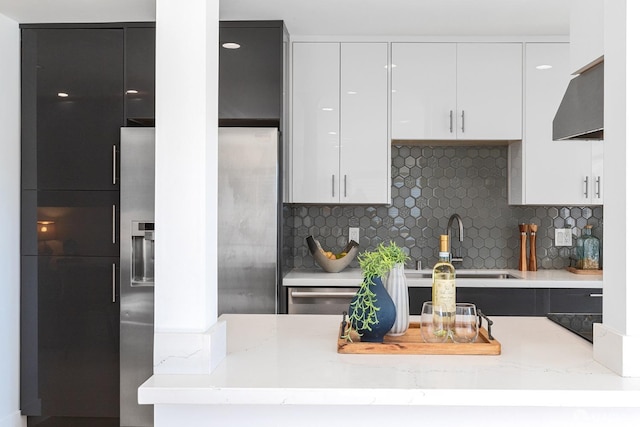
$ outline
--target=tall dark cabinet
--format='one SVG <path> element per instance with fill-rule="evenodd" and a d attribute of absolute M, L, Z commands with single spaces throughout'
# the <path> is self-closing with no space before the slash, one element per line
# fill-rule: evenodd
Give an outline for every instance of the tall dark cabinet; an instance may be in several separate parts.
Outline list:
<path fill-rule="evenodd" d="M 21 278 L 21 410 L 30 425 L 62 425 L 59 420 L 74 418 L 73 426 L 82 421 L 95 426 L 97 417 L 106 425 L 119 425 L 119 180 L 119 127 L 152 124 L 154 115 L 154 81 L 155 29 L 153 23 L 128 24 L 59 25 L 22 25 L 22 167 Z"/>

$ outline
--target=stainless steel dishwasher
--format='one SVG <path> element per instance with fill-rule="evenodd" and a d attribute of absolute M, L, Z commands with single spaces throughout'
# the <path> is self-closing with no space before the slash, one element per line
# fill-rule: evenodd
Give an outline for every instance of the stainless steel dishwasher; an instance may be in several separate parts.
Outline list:
<path fill-rule="evenodd" d="M 341 314 L 348 310 L 350 302 L 359 288 L 357 287 L 290 287 L 288 290 L 288 314 Z"/>

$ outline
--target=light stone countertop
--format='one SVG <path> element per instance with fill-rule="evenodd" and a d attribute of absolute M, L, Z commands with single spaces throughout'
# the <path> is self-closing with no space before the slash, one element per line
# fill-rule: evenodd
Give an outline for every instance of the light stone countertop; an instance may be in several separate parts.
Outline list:
<path fill-rule="evenodd" d="M 411 355 L 350 355 L 337 353 L 337 341 L 341 316 L 325 315 L 222 315 L 218 321 L 227 323 L 227 356 L 210 375 L 154 375 L 139 388 L 140 403 L 167 405 L 399 405 L 421 407 L 461 405 L 483 407 L 532 407 L 640 408 L 640 378 L 622 378 L 592 359 L 592 344 L 543 317 L 494 317 L 493 335 L 502 344 L 502 354 L 493 356 Z"/>
<path fill-rule="evenodd" d="M 516 277 L 511 279 L 473 278 L 465 278 L 457 277 L 455 286 L 462 287 L 512 288 L 603 288 L 602 275 L 575 274 L 565 270 L 553 270 L 523 271 L 509 269 L 491 270 L 461 270 L 456 271 L 460 273 L 486 272 L 491 271 L 504 272 Z M 361 270 L 357 268 L 350 268 L 338 273 L 327 273 L 320 269 L 295 269 L 286 274 L 283 279 L 283 287 L 358 287 L 361 282 Z M 431 278 L 410 278 L 411 274 L 418 271 L 406 268 L 407 282 L 408 287 L 431 287 Z M 431 270 L 423 270 L 424 273 Z"/>

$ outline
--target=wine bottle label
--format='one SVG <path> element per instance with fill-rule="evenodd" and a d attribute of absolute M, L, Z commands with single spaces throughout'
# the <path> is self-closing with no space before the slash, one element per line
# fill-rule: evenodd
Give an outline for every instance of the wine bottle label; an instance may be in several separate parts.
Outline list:
<path fill-rule="evenodd" d="M 455 312 L 456 300 L 456 294 L 455 279 L 442 279 L 436 277 L 433 284 L 434 288 L 433 297 L 434 306 L 441 306 L 448 312 Z"/>

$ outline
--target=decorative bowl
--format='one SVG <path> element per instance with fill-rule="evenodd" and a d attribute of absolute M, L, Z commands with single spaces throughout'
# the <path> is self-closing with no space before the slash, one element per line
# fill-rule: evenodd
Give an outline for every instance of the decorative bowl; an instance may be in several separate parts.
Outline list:
<path fill-rule="evenodd" d="M 312 236 L 308 236 L 306 240 L 311 253 L 313 256 L 316 262 L 324 271 L 332 273 L 338 273 L 346 268 L 356 256 L 358 252 L 359 244 L 352 239 L 343 250 L 337 254 L 334 255 L 337 259 L 332 259 L 327 256 L 328 251 L 324 251 L 319 242 Z M 345 254 L 343 256 L 339 257 L 341 254 Z"/>

